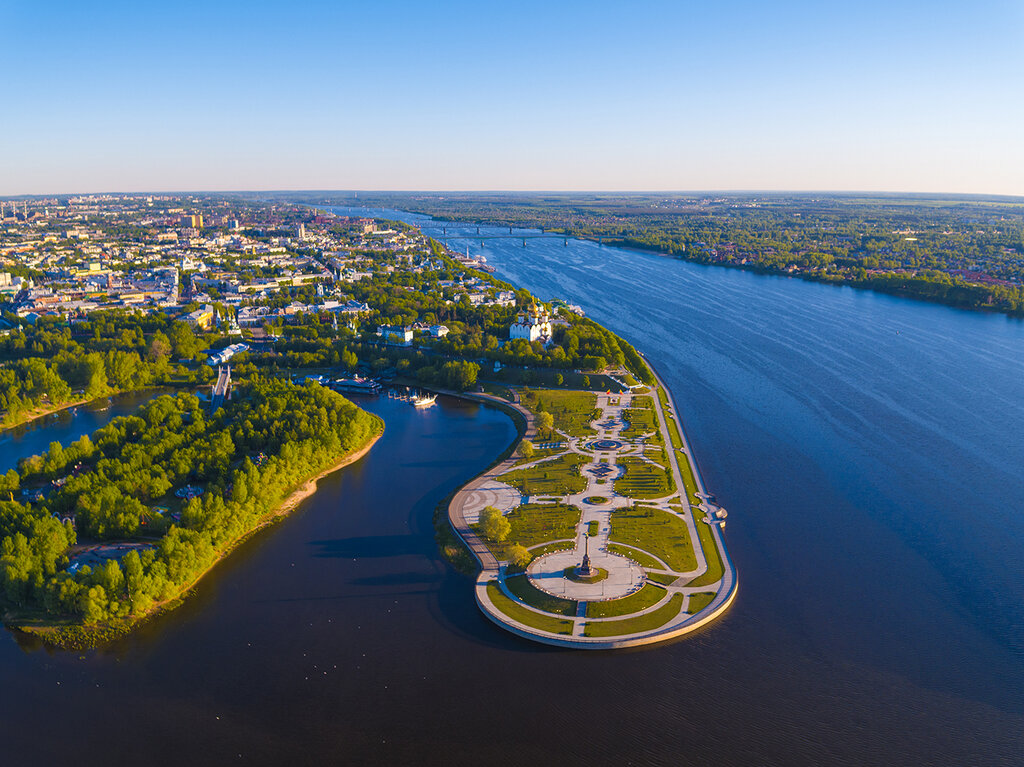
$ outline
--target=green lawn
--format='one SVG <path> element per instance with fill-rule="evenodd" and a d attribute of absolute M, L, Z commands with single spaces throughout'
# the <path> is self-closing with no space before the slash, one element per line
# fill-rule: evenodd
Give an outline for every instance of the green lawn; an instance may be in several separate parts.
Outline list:
<path fill-rule="evenodd" d="M 596 395 L 591 392 L 542 389 L 521 392 L 522 404 L 535 414 L 542 408 L 553 416 L 555 428 L 577 437 L 584 437 L 596 434 L 589 425 L 594 419 L 596 407 Z"/>
<path fill-rule="evenodd" d="M 513 403 L 514 399 L 511 390 L 507 387 L 502 385 L 488 382 L 482 382 L 481 386 L 484 392 L 493 395 Z"/>
<path fill-rule="evenodd" d="M 580 492 L 586 487 L 586 480 L 579 471 L 580 465 L 591 461 L 588 457 L 573 453 L 569 453 L 528 469 L 516 469 L 500 476 L 500 480 L 516 488 L 524 495 L 561 495 Z"/>
<path fill-rule="evenodd" d="M 531 548 L 530 552 L 534 559 L 538 558 L 546 554 L 556 551 L 562 551 L 574 549 L 575 541 L 569 540 L 563 540 L 542 545 L 536 548 Z"/>
<path fill-rule="evenodd" d="M 689 458 L 686 454 L 677 452 L 676 454 L 681 476 L 687 493 L 690 499 L 692 504 L 698 504 L 702 501 L 696 496 L 698 490 L 692 467 Z"/>
<path fill-rule="evenodd" d="M 667 408 L 669 404 L 668 399 L 667 393 L 665 392 L 664 388 L 659 386 L 657 389 L 659 400 L 663 408 Z"/>
<path fill-rule="evenodd" d="M 724 571 L 720 554 L 709 525 L 697 519 L 696 526 L 701 546 L 707 560 L 708 570 L 702 575 L 697 577 L 687 585 L 694 586 L 701 586 L 710 585 L 721 579 Z"/>
<path fill-rule="evenodd" d="M 527 370 L 516 368 L 504 368 L 495 373 L 486 372 L 487 382 L 495 385 L 506 384 L 542 388 L 555 388 L 569 390 L 587 390 L 604 393 L 607 389 L 616 392 L 620 391 L 620 386 L 602 373 L 576 373 L 572 370 L 549 368 L 534 368 Z M 584 387 L 584 377 L 589 378 L 590 386 Z M 564 382 L 559 386 L 557 379 L 560 373 Z"/>
<path fill-rule="evenodd" d="M 679 431 L 678 425 L 675 419 L 668 411 L 668 398 L 664 388 L 658 387 L 657 392 L 665 417 L 671 443 L 673 447 L 678 450 L 683 446 Z"/>
<path fill-rule="evenodd" d="M 528 626 L 553 633 L 571 635 L 573 623 L 564 619 L 537 614 L 520 605 L 507 597 L 496 583 L 487 583 L 487 592 L 492 602 L 498 610 L 513 619 Z"/>
<path fill-rule="evenodd" d="M 552 449 L 539 449 L 535 448 L 533 456 L 525 458 L 520 457 L 514 465 L 514 469 L 541 459 L 557 455 L 564 452 L 564 449 L 550 448 Z"/>
<path fill-rule="evenodd" d="M 676 421 L 672 416 L 666 415 L 666 425 L 668 429 L 670 439 L 673 449 L 680 450 L 683 446 Z M 685 460 L 685 456 L 680 456 L 680 461 Z"/>
<path fill-rule="evenodd" d="M 645 434 L 658 431 L 658 427 L 656 415 L 653 409 L 653 404 L 648 396 L 640 397 L 635 396 L 632 401 L 634 406 L 623 411 L 623 419 L 629 422 L 628 428 L 623 431 L 624 436 L 631 438 Z"/>
<path fill-rule="evenodd" d="M 644 499 L 660 498 L 670 495 L 676 491 L 670 471 L 635 457 L 628 456 L 619 459 L 618 463 L 626 468 L 624 476 L 614 482 L 615 489 L 619 493 L 633 498 Z"/>
<path fill-rule="evenodd" d="M 471 525 L 498 560 L 508 560 L 510 547 L 517 543 L 529 548 L 548 542 L 574 538 L 576 525 L 580 522 L 580 509 L 562 504 L 523 504 L 505 516 L 511 524 L 511 530 L 506 540 L 502 542 L 491 541 L 485 537 L 481 524 Z M 567 543 L 562 548 L 571 548 L 573 544 Z M 532 552 L 535 557 L 540 555 L 536 552 Z"/>
<path fill-rule="evenodd" d="M 621 554 L 632 559 L 645 568 L 655 569 L 660 570 L 665 569 L 665 565 L 659 562 L 648 554 L 632 547 L 610 542 L 607 547 L 609 552 Z"/>
<path fill-rule="evenodd" d="M 653 573 L 648 573 L 647 576 L 649 580 L 665 585 L 672 585 L 678 578 L 678 576 L 673 574 Z"/>
<path fill-rule="evenodd" d="M 581 513 L 578 508 L 562 504 L 525 504 L 518 507 L 506 516 L 513 527 L 509 539 L 528 548 L 545 542 L 574 538 Z"/>
<path fill-rule="evenodd" d="M 681 518 L 659 509 L 637 508 L 629 510 L 614 511 L 611 516 L 611 540 L 644 550 L 661 559 L 677 572 L 689 571 L 696 567 L 696 559 L 689 536 L 686 524 Z"/>
<path fill-rule="evenodd" d="M 708 606 L 713 600 L 716 594 L 712 592 L 705 592 L 703 593 L 691 594 L 687 611 L 688 613 L 693 614 L 699 612 Z"/>
<path fill-rule="evenodd" d="M 631 614 L 650 607 L 658 603 L 667 593 L 664 588 L 647 583 L 640 590 L 620 599 L 590 602 L 587 603 L 586 614 L 588 618 L 606 618 Z"/>
<path fill-rule="evenodd" d="M 587 623 L 584 632 L 584 636 L 601 637 L 611 637 L 655 630 L 664 625 L 677 616 L 681 608 L 683 596 L 675 593 L 665 605 L 649 613 L 632 618 L 616 621 L 607 621 Z"/>
<path fill-rule="evenodd" d="M 533 586 L 525 574 L 505 578 L 506 587 L 519 599 L 533 607 L 552 613 L 568 616 L 575 616 L 577 612 L 578 602 L 549 595 Z"/>

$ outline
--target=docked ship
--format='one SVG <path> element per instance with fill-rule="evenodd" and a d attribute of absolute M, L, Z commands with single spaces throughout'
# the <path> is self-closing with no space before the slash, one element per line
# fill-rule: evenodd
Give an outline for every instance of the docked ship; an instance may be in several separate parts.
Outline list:
<path fill-rule="evenodd" d="M 333 382 L 333 386 L 336 390 L 353 393 L 372 394 L 379 394 L 382 388 L 379 382 L 372 379 L 355 376 L 350 378 L 338 378 Z"/>
<path fill-rule="evenodd" d="M 416 408 L 423 408 L 432 406 L 436 400 L 436 395 L 434 394 L 420 393 L 410 398 L 409 402 Z"/>

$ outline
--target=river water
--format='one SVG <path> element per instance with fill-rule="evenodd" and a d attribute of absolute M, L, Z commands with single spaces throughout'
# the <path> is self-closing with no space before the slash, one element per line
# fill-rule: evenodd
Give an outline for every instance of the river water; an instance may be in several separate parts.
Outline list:
<path fill-rule="evenodd" d="M 142 404 L 155 396 L 171 390 L 149 389 L 96 400 L 80 406 L 65 409 L 12 429 L 0 432 L 0 474 L 16 467 L 20 458 L 46 452 L 51 442 L 57 441 L 66 446 L 85 435 L 91 434 L 114 417 L 131 414 Z"/>
<path fill-rule="evenodd" d="M 739 573 L 740 593 L 730 613 L 710 628 L 666 646 L 621 653 L 566 652 L 528 644 L 490 625 L 476 610 L 468 580 L 453 573 L 437 556 L 429 523 L 436 502 L 491 461 L 515 435 L 505 415 L 444 397 L 427 413 L 387 399 L 365 402 L 388 422 L 385 437 L 363 461 L 330 477 L 293 517 L 250 542 L 206 580 L 184 607 L 111 650 L 81 656 L 23 649 L 10 636 L 0 647 L 0 746 L 14 761 L 106 763 L 113 754 L 164 764 L 280 763 L 523 764 L 535 760 L 572 764 L 861 765 L 926 764 L 1019 765 L 1024 751 L 1024 520 L 1024 323 L 862 292 L 716 268 L 561 239 L 473 239 L 477 228 L 446 224 L 450 245 L 483 253 L 502 276 L 545 297 L 566 297 L 645 351 L 673 390 L 707 484 L 731 512 L 725 538 Z M 427 222 L 427 232 L 440 236 L 442 224 Z"/>

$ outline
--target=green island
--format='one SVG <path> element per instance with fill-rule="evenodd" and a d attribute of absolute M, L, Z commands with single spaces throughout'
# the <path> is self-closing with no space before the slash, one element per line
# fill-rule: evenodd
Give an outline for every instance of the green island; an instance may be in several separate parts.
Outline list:
<path fill-rule="evenodd" d="M 245 538 L 280 516 L 315 489 L 315 479 L 361 457 L 382 433 L 384 423 L 334 392 L 311 384 L 298 386 L 282 379 L 255 377 L 239 388 L 233 400 L 211 414 L 193 394 L 162 395 L 143 405 L 136 415 L 119 417 L 65 449 L 55 442 L 47 453 L 22 462 L 20 473 L 10 472 L 2 479 L 4 495 L 12 498 L 19 482 L 31 487 L 47 480 L 55 486 L 44 505 L 4 503 L 2 525 L 7 534 L 0 546 L 7 623 L 61 647 L 85 647 L 127 632 L 142 620 L 176 603 L 198 580 Z"/>
<path fill-rule="evenodd" d="M 736 594 L 737 578 L 726 554 L 721 533 L 727 514 L 702 487 L 670 393 L 638 354 L 627 367 L 625 355 L 617 357 L 623 367 L 603 371 L 615 381 L 614 391 L 532 389 L 513 386 L 502 392 L 502 404 L 520 413 L 524 436 L 514 453 L 453 495 L 448 507 L 448 521 L 479 564 L 475 594 L 480 607 L 495 623 L 527 639 L 558 646 L 597 649 L 628 647 L 669 640 L 705 625 L 728 609 Z"/>

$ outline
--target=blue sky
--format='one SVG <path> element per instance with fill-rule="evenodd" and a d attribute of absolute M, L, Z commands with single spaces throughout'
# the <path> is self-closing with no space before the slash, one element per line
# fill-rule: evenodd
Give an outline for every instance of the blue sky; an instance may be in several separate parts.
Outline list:
<path fill-rule="evenodd" d="M 1024 194 L 1024 1 L 827 3 L 559 2 L 265 2 L 0 2 L 1 139 L 0 194 L 205 189 L 490 189 L 627 190 L 796 189 Z"/>

